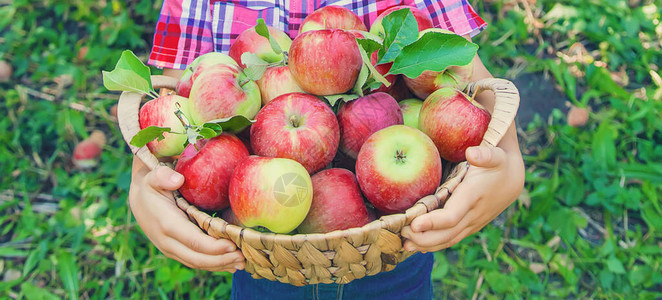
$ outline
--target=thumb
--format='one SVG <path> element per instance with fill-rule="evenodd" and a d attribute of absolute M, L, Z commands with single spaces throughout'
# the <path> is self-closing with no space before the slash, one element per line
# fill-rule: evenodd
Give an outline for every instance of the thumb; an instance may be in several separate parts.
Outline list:
<path fill-rule="evenodd" d="M 506 158 L 506 154 L 501 148 L 489 146 L 476 146 L 467 148 L 465 152 L 466 158 L 469 163 L 474 166 L 485 168 L 494 168 L 499 166 L 505 162 Z"/>
<path fill-rule="evenodd" d="M 145 179 L 148 184 L 155 189 L 174 190 L 178 189 L 184 182 L 184 176 L 176 172 L 172 169 L 166 166 L 159 165 L 154 169 L 147 174 Z"/>

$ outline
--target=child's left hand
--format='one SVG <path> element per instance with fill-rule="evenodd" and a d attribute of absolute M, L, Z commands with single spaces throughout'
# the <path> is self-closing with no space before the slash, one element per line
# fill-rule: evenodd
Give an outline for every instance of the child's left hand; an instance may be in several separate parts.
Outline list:
<path fill-rule="evenodd" d="M 521 155 L 516 142 L 513 148 L 512 142 L 508 147 L 497 147 L 481 146 L 468 148 L 466 154 L 470 166 L 465 177 L 446 202 L 443 208 L 435 210 L 415 218 L 410 225 L 403 228 L 402 234 L 407 240 L 404 245 L 405 250 L 428 252 L 444 249 L 454 245 L 466 237 L 478 231 L 488 224 L 510 205 L 520 195 L 524 182 L 524 167 Z"/>

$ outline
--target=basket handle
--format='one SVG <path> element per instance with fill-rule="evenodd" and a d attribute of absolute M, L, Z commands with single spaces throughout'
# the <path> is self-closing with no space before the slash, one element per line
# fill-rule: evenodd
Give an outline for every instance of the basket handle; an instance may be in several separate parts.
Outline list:
<path fill-rule="evenodd" d="M 141 130 L 139 122 L 139 111 L 140 105 L 146 94 L 131 92 L 123 92 L 118 101 L 118 121 L 121 133 L 132 152 L 151 170 L 159 165 L 159 161 L 149 150 L 146 146 L 141 147 L 137 147 L 130 144 L 131 139 Z M 160 75 L 152 75 L 151 79 L 154 89 L 165 88 L 175 90 L 178 80 L 172 77 Z"/>
<path fill-rule="evenodd" d="M 513 83 L 507 80 L 494 78 L 488 78 L 470 83 L 467 87 L 467 91 L 470 96 L 474 96 L 486 90 L 490 90 L 494 92 L 495 96 L 494 108 L 488 128 L 484 135 L 481 145 L 487 145 L 496 146 L 503 137 L 514 120 L 519 106 L 520 99 L 518 90 Z"/>

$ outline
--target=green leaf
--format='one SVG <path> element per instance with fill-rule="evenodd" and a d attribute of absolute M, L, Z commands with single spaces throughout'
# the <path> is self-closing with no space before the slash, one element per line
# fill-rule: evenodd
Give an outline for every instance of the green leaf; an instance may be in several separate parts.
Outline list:
<path fill-rule="evenodd" d="M 10 258 L 17 257 L 25 257 L 27 256 L 27 252 L 22 250 L 20 250 L 7 246 L 3 246 L 1 247 L 0 248 L 0 257 Z"/>
<path fill-rule="evenodd" d="M 259 80 L 263 75 L 266 70 L 270 65 L 270 64 L 259 57 L 255 54 L 246 52 L 241 55 L 242 64 L 246 65 L 244 72 L 249 79 L 254 80 Z"/>
<path fill-rule="evenodd" d="M 59 253 L 57 257 L 57 269 L 61 279 L 64 287 L 67 292 L 70 299 L 78 299 L 78 291 L 79 287 L 78 272 L 74 258 L 72 254 L 64 251 Z"/>
<path fill-rule="evenodd" d="M 623 274 L 625 273 L 625 269 L 621 261 L 616 258 L 616 257 L 612 255 L 607 261 L 607 266 L 610 271 L 617 274 Z"/>
<path fill-rule="evenodd" d="M 352 90 L 353 92 L 354 93 L 363 96 L 364 85 L 366 82 L 370 74 L 369 68 L 364 64 L 363 64 L 354 86 Z"/>
<path fill-rule="evenodd" d="M 165 138 L 163 134 L 167 132 L 171 132 L 171 128 L 154 126 L 150 126 L 141 130 L 131 139 L 130 144 L 139 147 L 143 147 L 148 143 L 156 139 L 159 141 L 163 140 Z"/>
<path fill-rule="evenodd" d="M 34 285 L 28 282 L 24 282 L 21 286 L 21 292 L 25 299 L 34 299 L 47 300 L 52 299 L 56 300 L 60 298 L 55 295 L 51 293 L 47 290 Z"/>
<path fill-rule="evenodd" d="M 406 46 L 416 41 L 419 33 L 417 22 L 410 9 L 400 9 L 389 14 L 383 18 L 382 23 L 385 31 L 385 35 L 383 43 L 383 47 L 379 52 L 379 64 L 391 62 L 395 60 L 396 58 Z"/>
<path fill-rule="evenodd" d="M 128 91 L 149 94 L 154 92 L 151 82 L 151 76 L 149 68 L 142 63 L 130 50 L 125 50 L 122 54 L 115 67 L 115 69 L 109 72 L 102 70 L 104 86 L 109 90 L 114 91 Z"/>
<path fill-rule="evenodd" d="M 201 137 L 205 139 L 210 139 L 219 135 L 221 133 L 219 132 L 206 127 L 204 127 L 199 130 L 199 133 Z"/>
<path fill-rule="evenodd" d="M 597 131 L 593 136 L 591 145 L 593 158 L 604 171 L 615 166 L 616 162 L 616 152 L 614 132 L 612 127 L 607 120 L 600 124 Z"/>
<path fill-rule="evenodd" d="M 448 66 L 459 66 L 469 64 L 475 56 L 478 48 L 476 44 L 470 42 L 459 35 L 436 32 L 428 32 L 415 42 L 405 47 L 400 55 L 395 60 L 388 74 L 403 74 L 410 78 L 418 77 L 423 71 L 428 70 L 438 72 L 444 71 Z"/>
<path fill-rule="evenodd" d="M 209 121 L 205 124 L 203 126 L 207 128 L 211 128 L 215 126 L 220 126 L 223 132 L 239 132 L 256 121 L 254 120 L 250 120 L 242 115 L 237 115 L 227 118 L 213 120 Z"/>
<path fill-rule="evenodd" d="M 370 58 L 367 54 L 365 50 L 359 45 L 358 47 L 361 54 L 363 60 L 364 66 L 368 68 L 370 72 L 370 76 L 367 78 L 371 78 L 385 85 L 385 86 L 389 86 L 390 84 L 375 68 L 372 64 Z"/>
<path fill-rule="evenodd" d="M 366 53 L 372 53 L 375 51 L 377 51 L 382 48 L 382 44 L 379 42 L 375 40 L 371 39 L 358 39 L 357 37 L 357 41 L 360 47 L 362 47 Z"/>
<path fill-rule="evenodd" d="M 353 94 L 338 94 L 334 95 L 331 95 L 323 96 L 329 103 L 332 107 L 335 106 L 338 101 L 341 100 L 344 102 L 348 102 L 355 99 L 359 98 L 359 95 Z"/>
<path fill-rule="evenodd" d="M 283 53 L 283 50 L 274 38 L 270 36 L 268 28 L 263 19 L 262 20 L 261 18 L 257 20 L 257 25 L 255 26 L 255 30 L 259 35 L 264 37 L 268 39 L 272 49 L 276 54 L 280 54 Z"/>

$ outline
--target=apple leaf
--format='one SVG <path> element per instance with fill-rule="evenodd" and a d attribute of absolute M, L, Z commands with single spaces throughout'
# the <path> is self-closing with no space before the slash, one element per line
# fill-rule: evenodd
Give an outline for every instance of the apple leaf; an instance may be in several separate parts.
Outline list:
<path fill-rule="evenodd" d="M 137 147 L 143 147 L 148 143 L 156 139 L 156 140 L 161 141 L 166 137 L 162 133 L 171 132 L 171 128 L 154 126 L 150 126 L 141 130 L 131 139 L 130 144 Z"/>
<path fill-rule="evenodd" d="M 265 61 L 253 53 L 245 52 L 241 56 L 242 63 L 246 65 L 244 72 L 249 79 L 253 80 L 259 80 L 263 75 L 266 70 L 271 64 Z"/>
<path fill-rule="evenodd" d="M 391 62 L 395 60 L 404 47 L 416 41 L 418 37 L 418 24 L 410 9 L 401 9 L 391 13 L 385 17 L 382 21 L 383 26 L 385 31 L 385 35 L 383 45 L 378 54 L 379 60 L 378 59 L 379 64 Z"/>
<path fill-rule="evenodd" d="M 363 64 L 354 86 L 352 90 L 352 92 L 361 96 L 363 96 L 363 94 L 364 86 L 370 74 L 370 71 L 368 67 L 364 64 Z"/>
<path fill-rule="evenodd" d="M 231 117 L 227 118 L 218 119 L 209 121 L 204 124 L 203 123 L 203 127 L 219 131 L 218 130 L 219 125 L 222 132 L 238 132 L 242 130 L 246 127 L 254 123 L 256 120 L 250 120 L 242 115 L 236 115 Z"/>
<path fill-rule="evenodd" d="M 115 91 L 128 91 L 149 94 L 153 96 L 156 94 L 151 83 L 151 74 L 149 68 L 142 63 L 131 50 L 125 50 L 122 54 L 115 67 L 112 71 L 102 71 L 104 85 L 108 90 Z"/>
<path fill-rule="evenodd" d="M 335 94 L 337 95 L 333 95 L 323 96 L 329 103 L 332 107 L 335 106 L 338 101 L 341 100 L 344 102 L 348 102 L 352 100 L 354 100 L 360 97 L 359 95 L 353 94 Z"/>
<path fill-rule="evenodd" d="M 428 32 L 415 42 L 403 48 L 402 51 L 395 60 L 388 74 L 403 74 L 410 78 L 418 77 L 423 71 L 428 70 L 438 72 L 444 71 L 448 66 L 458 66 L 465 65 L 471 62 L 477 53 L 478 46 L 459 35 L 436 32 Z"/>
<path fill-rule="evenodd" d="M 284 52 L 276 40 L 271 36 L 270 35 L 268 28 L 263 19 L 258 19 L 254 30 L 260 35 L 268 39 L 272 49 L 276 54 L 280 54 Z"/>
<path fill-rule="evenodd" d="M 357 37 L 357 41 L 362 48 L 367 52 L 365 53 L 372 53 L 381 49 L 383 44 L 376 40 L 370 39 L 358 39 Z"/>
<path fill-rule="evenodd" d="M 391 85 L 390 84 L 375 68 L 372 64 L 369 57 L 364 49 L 360 46 L 359 45 L 359 50 L 361 54 L 364 64 L 368 68 L 370 72 L 370 77 L 368 78 L 372 78 L 378 81 L 387 86 Z"/>

